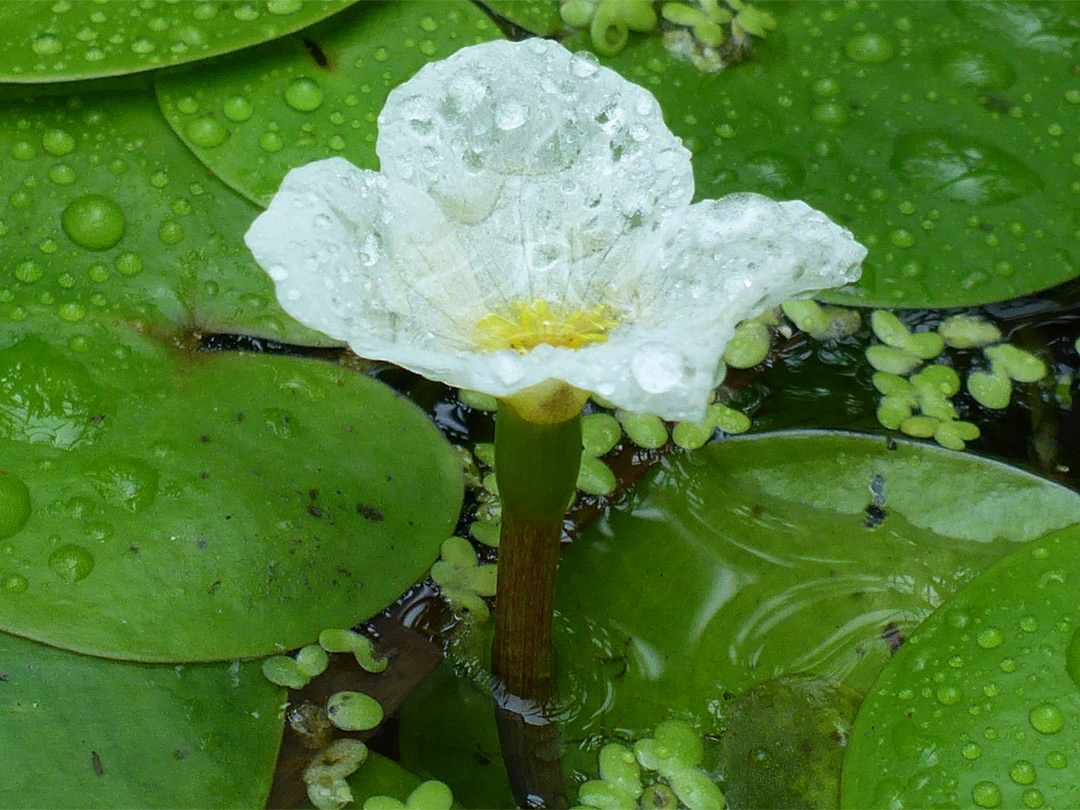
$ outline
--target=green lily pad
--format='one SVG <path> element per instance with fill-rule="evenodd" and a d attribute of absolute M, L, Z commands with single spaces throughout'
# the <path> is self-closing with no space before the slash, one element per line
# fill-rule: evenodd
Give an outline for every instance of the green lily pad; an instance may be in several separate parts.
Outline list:
<path fill-rule="evenodd" d="M 560 15 L 558 0 L 482 0 L 482 4 L 500 17 L 537 36 L 548 37 L 567 28 Z"/>
<path fill-rule="evenodd" d="M 313 642 L 324 627 L 349 627 L 388 606 L 426 571 L 455 525 L 463 491 L 457 457 L 424 415 L 381 383 L 341 367 L 295 358 L 226 353 L 186 353 L 145 338 L 101 336 L 92 355 L 67 355 L 32 336 L 0 350 L 0 451 L 4 474 L 27 485 L 31 509 L 17 532 L 0 544 L 0 629 L 90 654 L 150 661 L 214 660 L 263 655 Z"/>
<path fill-rule="evenodd" d="M 5 168 L 0 180 L 0 336 L 47 332 L 79 343 L 94 325 L 122 321 L 144 331 L 233 331 L 311 345 L 332 343 L 328 338 L 298 324 L 277 305 L 272 283 L 243 245 L 243 234 L 260 210 L 212 178 L 164 123 L 151 94 L 40 99 L 31 102 L 0 104 L 0 150 Z"/>
<path fill-rule="evenodd" d="M 733 439 L 673 457 L 624 502 L 563 549 L 557 586 L 555 636 L 559 662 L 558 705 L 565 739 L 564 768 L 591 772 L 584 743 L 643 735 L 669 716 L 691 718 L 704 734 L 724 730 L 729 699 L 777 676 L 805 673 L 830 678 L 865 693 L 905 637 L 951 594 L 1024 541 L 1078 521 L 1080 494 L 991 460 L 917 443 L 841 433 L 792 432 Z M 452 682 L 413 702 L 402 716 L 402 761 L 448 782 L 466 804 L 483 768 L 466 763 L 491 755 L 495 731 L 489 699 L 462 700 L 472 684 Z M 460 644 L 461 669 L 484 681 L 486 643 Z"/>
<path fill-rule="evenodd" d="M 8 742 L 0 762 L 0 805 L 10 808 L 87 808 L 150 807 L 262 808 L 269 793 L 283 722 L 279 709 L 286 692 L 263 679 L 258 663 L 169 666 L 148 666 L 77 655 L 5 634 L 0 636 L 0 737 Z"/>
<path fill-rule="evenodd" d="M 845 759 L 842 796 L 843 807 L 1072 807 L 1080 805 L 1080 625 L 1075 586 L 1080 576 L 1080 524 L 1030 543 L 977 578 L 927 620 L 886 668 L 860 710 Z"/>
<path fill-rule="evenodd" d="M 665 707 L 675 707 L 722 726 L 723 692 L 738 694 L 757 683 L 785 674 L 810 673 L 839 680 L 860 692 L 869 688 L 899 642 L 949 595 L 1021 542 L 1074 522 L 1080 511 L 1080 496 L 1070 490 L 992 461 L 919 444 L 841 433 L 794 432 L 735 439 L 675 458 L 635 493 L 633 501 L 587 531 L 562 554 L 557 605 L 571 623 L 579 615 L 587 623 L 561 655 L 573 661 L 593 661 L 580 721 L 584 732 L 617 722 L 621 727 L 647 727 Z M 592 695 L 609 680 L 614 711 L 601 712 Z"/>
<path fill-rule="evenodd" d="M 253 52 L 158 80 L 157 91 L 161 108 L 170 124 L 196 154 L 217 176 L 256 203 L 267 204 L 290 168 L 339 154 L 362 168 L 379 168 L 375 154 L 376 118 L 390 92 L 430 61 L 447 57 L 461 47 L 500 37 L 498 28 L 481 9 L 463 0 L 412 0 L 406 3 L 362 3 L 322 25 Z"/>
<path fill-rule="evenodd" d="M 30 83 L 65 81 L 119 75 L 179 64 L 241 49 L 299 30 L 347 6 L 357 0 L 250 0 L 238 3 L 209 0 L 205 2 L 144 2 L 94 3 L 65 0 L 0 0 L 0 81 Z"/>
<path fill-rule="evenodd" d="M 870 249 L 859 284 L 822 296 L 829 301 L 867 306 L 938 307 L 980 304 L 1035 292 L 1080 275 L 1080 221 L 1076 204 L 1080 181 L 1080 89 L 1074 71 L 1077 36 L 1073 7 L 1065 3 L 819 3 L 772 8 L 780 27 L 755 45 L 751 60 L 710 75 L 666 51 L 661 35 L 633 39 L 621 55 L 601 60 L 657 94 L 670 126 L 692 149 L 699 196 L 714 197 L 737 191 L 756 191 L 778 198 L 803 198 L 848 228 Z"/>

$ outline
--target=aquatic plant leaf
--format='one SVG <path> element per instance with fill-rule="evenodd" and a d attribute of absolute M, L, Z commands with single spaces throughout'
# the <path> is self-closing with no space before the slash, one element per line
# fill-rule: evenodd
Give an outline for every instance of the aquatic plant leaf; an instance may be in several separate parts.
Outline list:
<path fill-rule="evenodd" d="M 146 338 L 97 335 L 92 354 L 68 357 L 36 337 L 0 349 L 0 375 L 5 387 L 0 404 L 0 449 L 4 474 L 25 482 L 32 507 L 18 532 L 3 542 L 0 560 L 0 629 L 91 654 L 148 661 L 214 660 L 263 655 L 313 642 L 324 627 L 349 627 L 385 608 L 423 574 L 455 524 L 463 490 L 455 456 L 425 415 L 382 384 L 340 366 L 287 357 L 229 353 L 186 353 Z"/>
<path fill-rule="evenodd" d="M 7 742 L 0 764 L 0 804 L 9 808 L 94 808 L 147 807 L 262 808 L 269 793 L 283 723 L 279 709 L 286 693 L 263 678 L 258 662 L 156 666 L 113 661 L 70 653 L 0 632 L 0 737 Z"/>
<path fill-rule="evenodd" d="M 538 36 L 548 37 L 567 28 L 560 15 L 558 0 L 482 0 L 482 4 L 500 17 L 529 32 Z"/>
<path fill-rule="evenodd" d="M 501 37 L 496 24 L 481 10 L 465 0 L 412 0 L 404 3 L 362 3 L 322 24 L 263 48 L 184 73 L 160 78 L 156 86 L 160 106 L 170 124 L 200 159 L 222 180 L 258 204 L 267 204 L 290 168 L 339 154 L 362 168 L 379 168 L 375 154 L 376 118 L 390 91 L 432 60 L 444 58 L 464 46 Z"/>
<path fill-rule="evenodd" d="M 203 2 L 90 3 L 67 0 L 0 0 L 0 82 L 41 83 L 121 75 L 193 61 L 243 48 L 299 30 L 347 6 L 357 0 L 254 0 L 238 3 L 210 0 Z"/>
<path fill-rule="evenodd" d="M 1080 93 L 1073 71 L 1077 33 L 1072 6 L 1062 3 L 888 3 L 876 5 L 826 2 L 775 8 L 780 28 L 758 42 L 749 60 L 709 75 L 666 49 L 660 36 L 632 38 L 622 54 L 600 60 L 657 94 L 670 125 L 692 150 L 699 198 L 754 190 L 781 199 L 801 198 L 849 228 L 870 251 L 858 284 L 822 295 L 823 300 L 867 306 L 938 307 L 980 304 L 1039 291 L 1080 275 L 1080 222 L 1074 214 L 1080 179 Z M 689 31 L 676 49 L 693 50 Z M 576 37 L 573 46 L 587 47 L 586 38 Z"/>
<path fill-rule="evenodd" d="M 584 732 L 615 724 L 622 727 L 648 726 L 648 717 L 668 706 L 691 711 L 705 723 L 722 725 L 725 692 L 737 695 L 755 684 L 783 674 L 810 673 L 839 680 L 860 692 L 868 689 L 896 647 L 946 597 L 1021 542 L 1075 521 L 1080 509 L 1077 493 L 999 463 L 920 444 L 844 433 L 794 432 L 738 438 L 675 458 L 635 492 L 634 500 L 587 530 L 561 557 L 558 606 L 567 617 L 581 615 L 587 623 L 561 653 L 573 660 L 592 660 L 599 682 L 587 686 L 579 721 Z M 590 695 L 610 681 L 612 708 L 603 713 Z"/>
<path fill-rule="evenodd" d="M 759 684 L 782 675 L 809 674 L 833 679 L 864 693 L 908 634 L 952 593 L 1018 545 L 1080 519 L 1080 494 L 997 462 L 918 443 L 834 432 L 790 432 L 733 439 L 686 454 L 673 455 L 623 503 L 562 549 L 556 599 L 555 641 L 559 660 L 558 706 L 567 742 L 563 761 L 568 773 L 596 768 L 590 741 L 641 736 L 667 716 L 690 717 L 704 734 L 723 731 L 730 701 Z M 472 784 L 498 765 L 475 765 L 497 740 L 489 701 L 468 682 L 448 680 L 414 701 L 402 716 L 402 753 L 406 766 L 431 771 L 468 804 Z M 450 658 L 479 684 L 484 682 L 486 642 L 482 639 L 461 642 Z"/>
<path fill-rule="evenodd" d="M 402 801 L 423 782 L 421 778 L 408 771 L 396 762 L 374 751 L 369 750 L 363 764 L 346 779 L 353 796 L 352 806 L 363 807 L 366 800 L 374 796 L 387 796 Z M 304 807 L 315 807 L 309 802 L 305 802 Z"/>
<path fill-rule="evenodd" d="M 65 334 L 70 341 L 82 341 L 95 324 L 123 321 L 152 331 L 229 331 L 312 345 L 329 345 L 329 339 L 298 324 L 278 306 L 271 282 L 243 245 L 243 234 L 259 210 L 213 179 L 164 123 L 150 93 L 44 99 L 0 104 L 0 149 L 5 168 L 0 183 L 0 334 L 11 338 L 26 331 Z"/>
<path fill-rule="evenodd" d="M 921 625 L 881 674 L 858 713 L 844 765 L 841 806 L 855 808 L 942 806 L 971 807 L 1065 807 L 1080 804 L 1080 622 L 1074 585 L 1080 576 L 1080 524 L 1028 543 L 971 582 Z"/>

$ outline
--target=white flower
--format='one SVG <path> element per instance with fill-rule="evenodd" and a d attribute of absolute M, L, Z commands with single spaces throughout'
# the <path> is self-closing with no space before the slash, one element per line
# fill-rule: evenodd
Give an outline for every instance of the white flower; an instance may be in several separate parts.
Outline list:
<path fill-rule="evenodd" d="M 721 355 L 738 322 L 794 296 L 854 281 L 866 252 L 848 232 L 800 201 L 777 203 L 759 195 L 743 194 L 691 204 L 694 185 L 689 153 L 663 123 L 659 104 L 648 91 L 552 41 L 534 39 L 519 43 L 497 41 L 463 49 L 446 60 L 429 64 L 390 95 L 380 117 L 377 150 L 382 172 L 365 171 L 337 157 L 294 169 L 246 236 L 247 244 L 276 283 L 280 303 L 298 321 L 348 343 L 362 357 L 389 361 L 432 379 L 504 398 L 550 380 L 599 394 L 620 407 L 676 420 L 701 421 L 715 384 Z"/>

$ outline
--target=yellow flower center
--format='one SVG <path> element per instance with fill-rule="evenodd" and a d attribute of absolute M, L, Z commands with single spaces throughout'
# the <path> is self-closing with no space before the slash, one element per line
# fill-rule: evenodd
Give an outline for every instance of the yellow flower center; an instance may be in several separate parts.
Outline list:
<path fill-rule="evenodd" d="M 475 329 L 477 343 L 482 351 L 493 351 L 511 349 L 524 354 L 542 344 L 577 350 L 588 344 L 606 342 L 609 333 L 618 323 L 609 307 L 602 304 L 587 310 L 554 309 L 544 299 L 535 299 L 531 302 L 520 301 L 513 303 L 511 314 L 490 314 L 477 323 Z"/>

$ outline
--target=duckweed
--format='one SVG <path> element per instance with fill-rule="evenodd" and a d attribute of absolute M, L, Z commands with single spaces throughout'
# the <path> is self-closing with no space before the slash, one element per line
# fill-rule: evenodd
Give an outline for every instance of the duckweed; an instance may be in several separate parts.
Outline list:
<path fill-rule="evenodd" d="M 990 346 L 984 349 L 985 356 L 990 360 L 992 369 L 1005 375 L 1015 381 L 1023 383 L 1037 382 L 1046 376 L 1048 372 L 1046 364 L 1039 358 L 1033 354 L 1010 344 L 1002 344 L 994 346 Z"/>
<path fill-rule="evenodd" d="M 900 376 L 906 376 L 920 366 L 922 361 L 920 357 L 904 349 L 886 345 L 873 345 L 866 349 L 865 354 L 868 361 L 876 370 Z"/>
<path fill-rule="evenodd" d="M 707 410 L 707 421 L 726 434 L 741 434 L 747 432 L 751 426 L 751 421 L 748 416 L 721 403 L 712 403 Z"/>
<path fill-rule="evenodd" d="M 1010 401 L 1012 390 L 1011 380 L 1004 374 L 996 371 L 974 371 L 969 374 L 966 383 L 967 390 L 975 400 L 985 407 L 997 410 L 1007 408 Z"/>
<path fill-rule="evenodd" d="M 686 450 L 696 450 L 703 446 L 711 439 L 715 432 L 716 426 L 710 419 L 703 424 L 684 422 L 677 423 L 672 430 L 672 440 L 679 447 Z"/>
<path fill-rule="evenodd" d="M 1001 331 L 993 324 L 977 316 L 955 315 L 944 320 L 938 327 L 938 332 L 942 337 L 947 345 L 953 348 L 962 349 L 978 348 L 998 342 L 1001 338 Z"/>
<path fill-rule="evenodd" d="M 354 773 L 367 758 L 368 752 L 366 745 L 355 739 L 344 738 L 337 740 L 318 754 L 302 775 L 309 798 L 318 810 L 339 810 L 354 799 L 345 777 Z"/>
<path fill-rule="evenodd" d="M 382 707 L 376 699 L 361 692 L 343 691 L 331 695 L 327 702 L 326 709 L 329 719 L 337 728 L 347 731 L 361 731 L 373 729 L 382 722 L 384 713 Z"/>
<path fill-rule="evenodd" d="M 773 333 L 769 327 L 757 320 L 749 320 L 740 324 L 736 329 L 733 337 L 725 349 L 723 359 L 728 366 L 738 369 L 752 368 L 765 360 L 768 355 L 772 345 Z"/>
<path fill-rule="evenodd" d="M 659 417 L 649 414 L 639 414 L 620 410 L 616 412 L 616 417 L 632 443 L 646 449 L 659 449 L 667 443 L 669 438 L 666 425 Z"/>
<path fill-rule="evenodd" d="M 622 436 L 622 430 L 617 420 L 609 414 L 601 412 L 585 415 L 582 420 L 582 433 L 583 447 L 586 454 L 595 457 L 603 456 L 613 449 Z"/>
<path fill-rule="evenodd" d="M 587 452 L 583 452 L 576 484 L 576 488 L 587 494 L 602 496 L 612 494 L 617 489 L 617 481 L 613 472 L 607 464 Z"/>

